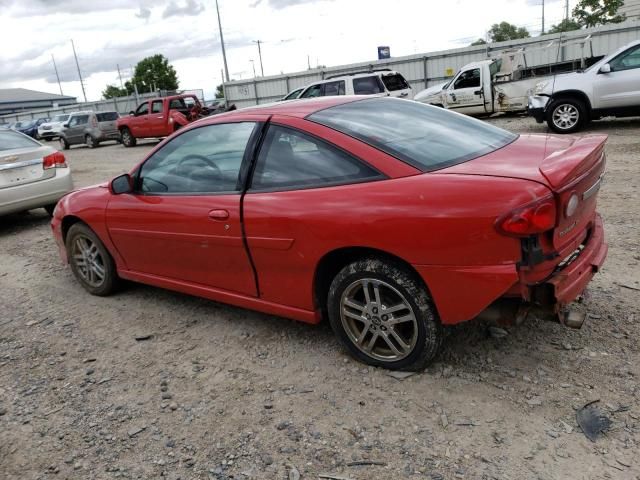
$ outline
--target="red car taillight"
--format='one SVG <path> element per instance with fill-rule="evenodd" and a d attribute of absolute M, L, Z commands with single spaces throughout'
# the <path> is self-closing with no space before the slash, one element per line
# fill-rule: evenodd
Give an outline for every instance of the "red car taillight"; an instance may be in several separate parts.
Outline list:
<path fill-rule="evenodd" d="M 67 166 L 65 156 L 60 152 L 55 152 L 55 153 L 48 155 L 43 158 L 43 169 L 58 168 L 66 168 Z"/>
<path fill-rule="evenodd" d="M 513 211 L 499 218 L 496 223 L 497 230 L 501 233 L 512 236 L 526 236 L 544 232 L 553 229 L 556 224 L 556 205 L 553 197 L 547 197 Z"/>

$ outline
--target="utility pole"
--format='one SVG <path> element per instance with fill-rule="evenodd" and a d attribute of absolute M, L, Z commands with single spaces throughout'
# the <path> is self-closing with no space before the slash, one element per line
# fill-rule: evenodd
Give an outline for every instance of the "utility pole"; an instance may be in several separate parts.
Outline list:
<path fill-rule="evenodd" d="M 254 79 L 256 76 L 255 68 L 255 64 L 254 60 L 250 60 L 251 66 L 252 64 L 253 74 Z"/>
<path fill-rule="evenodd" d="M 260 60 L 261 72 L 261 76 L 264 77 L 264 72 L 262 59 L 261 52 L 261 43 L 264 43 L 260 40 L 256 40 L 252 42 L 255 43 L 258 45 L 259 58 Z"/>
<path fill-rule="evenodd" d="M 71 39 L 72 47 L 77 68 L 80 81 L 84 98 L 86 104 L 87 100 L 87 99 L 84 85 L 80 69 L 73 39 Z"/>
<path fill-rule="evenodd" d="M 569 0 L 565 0 L 565 19 L 568 20 L 569 18 Z"/>
<path fill-rule="evenodd" d="M 225 76 L 226 82 L 230 81 L 227 63 L 226 54 L 223 35 L 220 16 L 218 2 L 218 0 L 216 0 L 216 9 L 218 21 L 221 46 L 223 58 Z"/>
<path fill-rule="evenodd" d="M 121 86 L 121 88 L 124 88 L 121 72 L 118 63 L 117 66 L 117 70 Z"/>
<path fill-rule="evenodd" d="M 62 96 L 64 95 L 62 89 L 60 79 L 55 61 L 54 55 L 53 54 L 51 55 L 52 59 L 54 68 L 56 74 L 57 80 L 59 87 L 60 91 L 60 95 Z"/>
<path fill-rule="evenodd" d="M 308 53 L 307 55 L 307 60 L 308 66 L 308 70 L 311 70 L 310 59 L 310 57 Z"/>
<path fill-rule="evenodd" d="M 544 34 L 545 30 L 545 0 L 542 0 L 542 27 L 541 34 Z"/>

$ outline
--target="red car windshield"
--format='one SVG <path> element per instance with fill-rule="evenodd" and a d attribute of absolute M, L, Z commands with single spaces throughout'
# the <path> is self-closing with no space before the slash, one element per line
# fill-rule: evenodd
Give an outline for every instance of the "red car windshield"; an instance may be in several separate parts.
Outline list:
<path fill-rule="evenodd" d="M 312 114 L 306 118 L 356 138 L 417 168 L 424 172 L 432 171 L 470 160 L 494 151 L 514 141 L 519 136 L 476 119 L 448 111 L 444 109 L 406 100 L 390 98 L 374 98 L 338 105 Z"/>

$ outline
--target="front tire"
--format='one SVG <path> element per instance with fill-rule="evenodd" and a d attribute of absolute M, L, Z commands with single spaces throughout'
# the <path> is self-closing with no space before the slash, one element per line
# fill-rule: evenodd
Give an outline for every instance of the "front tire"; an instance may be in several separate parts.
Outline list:
<path fill-rule="evenodd" d="M 575 132 L 581 129 L 587 121 L 587 111 L 584 103 L 579 100 L 572 98 L 561 98 L 553 100 L 547 111 L 546 120 L 550 129 L 556 133 L 566 134 Z"/>
<path fill-rule="evenodd" d="M 83 288 L 93 295 L 106 296 L 117 290 L 119 280 L 114 260 L 101 241 L 89 227 L 82 223 L 75 223 L 68 231 L 65 243 L 68 260 L 74 275 Z"/>
<path fill-rule="evenodd" d="M 121 131 L 121 140 L 123 145 L 128 148 L 130 147 L 134 147 L 136 145 L 137 141 L 129 129 L 125 127 Z"/>
<path fill-rule="evenodd" d="M 437 314 L 425 287 L 415 273 L 398 264 L 374 258 L 366 258 L 350 264 L 343 268 L 334 279 L 329 290 L 327 306 L 331 326 L 341 342 L 354 357 L 367 364 L 394 370 L 421 370 L 435 357 L 442 343 L 443 333 Z"/>
<path fill-rule="evenodd" d="M 60 137 L 59 140 L 60 148 L 64 150 L 69 150 L 70 146 L 69 144 L 64 137 Z"/>

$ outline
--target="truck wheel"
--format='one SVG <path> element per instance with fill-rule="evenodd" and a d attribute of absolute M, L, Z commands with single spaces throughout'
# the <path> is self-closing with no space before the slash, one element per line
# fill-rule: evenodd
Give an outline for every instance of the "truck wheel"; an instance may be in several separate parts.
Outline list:
<path fill-rule="evenodd" d="M 548 125 L 551 130 L 557 133 L 572 133 L 578 131 L 586 122 L 587 118 L 586 109 L 583 103 L 579 100 L 572 98 L 560 98 L 553 100 L 547 111 L 546 120 Z"/>
<path fill-rule="evenodd" d="M 121 131 L 121 138 L 122 142 L 125 147 L 133 147 L 136 145 L 137 141 L 128 128 L 123 128 Z"/>
<path fill-rule="evenodd" d="M 443 332 L 434 307 L 424 286 L 414 273 L 400 265 L 375 258 L 365 258 L 347 265 L 336 276 L 330 286 L 327 302 L 330 324 L 338 338 L 354 357 L 370 365 L 396 370 L 421 370 L 435 357 L 442 343 Z"/>

